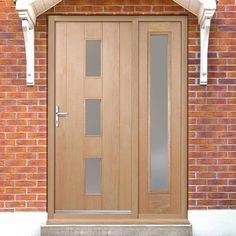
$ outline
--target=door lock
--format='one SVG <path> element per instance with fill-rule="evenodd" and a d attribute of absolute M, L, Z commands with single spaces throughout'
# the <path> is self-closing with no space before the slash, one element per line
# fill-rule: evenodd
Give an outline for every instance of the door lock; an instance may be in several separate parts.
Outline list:
<path fill-rule="evenodd" d="M 57 129 L 59 126 L 59 117 L 64 117 L 70 114 L 67 112 L 60 112 L 59 107 L 60 106 L 56 106 L 55 115 L 55 124 Z"/>

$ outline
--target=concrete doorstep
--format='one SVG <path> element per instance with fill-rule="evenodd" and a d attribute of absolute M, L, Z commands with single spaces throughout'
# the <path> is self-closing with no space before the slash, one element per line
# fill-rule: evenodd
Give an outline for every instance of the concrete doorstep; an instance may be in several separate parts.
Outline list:
<path fill-rule="evenodd" d="M 103 226 L 91 225 L 41 225 L 41 236 L 192 236 L 192 225 L 127 225 L 129 226 L 123 225 L 108 225 Z"/>

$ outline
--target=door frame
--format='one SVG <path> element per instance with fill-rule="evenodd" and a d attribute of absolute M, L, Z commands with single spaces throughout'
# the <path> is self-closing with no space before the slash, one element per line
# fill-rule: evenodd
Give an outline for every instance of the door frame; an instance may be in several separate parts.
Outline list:
<path fill-rule="evenodd" d="M 49 16 L 48 41 L 48 219 L 47 223 L 50 224 L 108 224 L 188 224 L 187 215 L 187 17 L 185 16 Z M 132 57 L 133 57 L 132 64 L 132 163 L 136 163 L 132 167 L 132 214 L 130 219 L 123 219 L 118 216 L 113 217 L 105 215 L 102 217 L 85 215 L 81 218 L 74 214 L 61 214 L 55 213 L 55 194 L 54 190 L 55 186 L 55 120 L 55 80 L 55 26 L 57 22 L 129 22 L 133 24 Z M 182 76 L 181 87 L 182 105 L 182 127 L 181 146 L 182 160 L 181 167 L 182 171 L 181 182 L 181 215 L 171 216 L 167 218 L 153 218 L 144 219 L 142 218 L 138 218 L 138 182 L 139 143 L 139 136 L 138 132 L 139 128 L 139 80 L 136 79 L 139 78 L 139 63 L 138 50 L 139 36 L 138 32 L 139 26 L 139 22 L 177 22 L 181 23 L 181 28 L 182 46 L 181 50 L 182 66 L 181 70 Z"/>

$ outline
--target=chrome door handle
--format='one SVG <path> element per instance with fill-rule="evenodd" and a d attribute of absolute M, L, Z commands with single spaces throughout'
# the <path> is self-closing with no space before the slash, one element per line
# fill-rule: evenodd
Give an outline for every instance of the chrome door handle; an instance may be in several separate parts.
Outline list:
<path fill-rule="evenodd" d="M 60 106 L 56 106 L 55 115 L 55 124 L 57 129 L 59 126 L 59 117 L 64 117 L 70 114 L 67 112 L 60 112 L 59 107 Z"/>

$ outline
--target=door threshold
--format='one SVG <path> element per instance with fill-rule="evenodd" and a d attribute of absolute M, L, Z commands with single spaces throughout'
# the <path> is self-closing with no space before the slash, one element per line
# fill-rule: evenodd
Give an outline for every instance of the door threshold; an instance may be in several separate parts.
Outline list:
<path fill-rule="evenodd" d="M 64 236 L 68 235 L 73 236 L 77 235 L 96 236 L 103 236 L 108 235 L 113 236 L 117 236 L 117 235 L 121 236 L 125 235 L 126 236 L 161 236 L 165 235 L 172 236 L 192 236 L 192 227 L 189 223 L 189 225 L 42 225 L 41 230 L 41 236 Z"/>
<path fill-rule="evenodd" d="M 138 219 L 112 219 L 106 218 L 100 219 L 96 218 L 84 219 L 75 219 L 69 218 L 71 219 L 65 219 L 62 218 L 58 219 L 48 219 L 47 221 L 47 225 L 98 225 L 104 225 L 102 226 L 109 225 L 123 225 L 127 226 L 132 225 L 161 225 L 165 226 L 174 225 L 174 226 L 179 225 L 190 225 L 190 222 L 186 219 L 170 219 L 172 218 L 166 219 Z"/>

